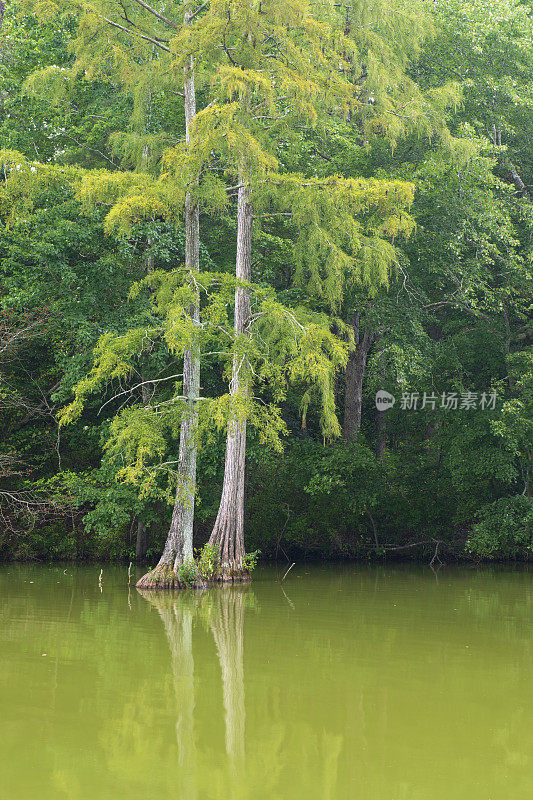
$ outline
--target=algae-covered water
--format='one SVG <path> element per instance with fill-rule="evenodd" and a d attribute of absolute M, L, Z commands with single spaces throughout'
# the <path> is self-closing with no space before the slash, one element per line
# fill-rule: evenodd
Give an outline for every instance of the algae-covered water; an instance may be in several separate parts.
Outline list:
<path fill-rule="evenodd" d="M 423 567 L 298 566 L 281 582 L 284 569 L 259 569 L 251 586 L 216 588 L 201 592 L 143 596 L 128 586 L 126 569 L 104 567 L 100 589 L 98 567 L 0 566 L 0 800 L 175 800 L 447 800 L 530 800 L 533 796 L 533 573 L 526 570 L 445 568 L 436 573 Z"/>

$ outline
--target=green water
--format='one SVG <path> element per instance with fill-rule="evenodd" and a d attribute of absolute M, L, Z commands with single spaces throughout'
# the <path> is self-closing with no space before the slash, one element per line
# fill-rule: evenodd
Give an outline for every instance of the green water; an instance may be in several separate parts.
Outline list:
<path fill-rule="evenodd" d="M 441 568 L 437 575 L 427 568 L 295 567 L 282 585 L 276 570 L 259 571 L 251 587 L 209 589 L 205 593 L 145 596 L 127 586 L 126 570 L 105 567 L 100 591 L 97 568 L 0 567 L 0 800 L 154 800 L 161 797 L 183 800 L 297 799 L 316 800 L 518 800 L 533 797 L 533 639 L 532 572 Z"/>

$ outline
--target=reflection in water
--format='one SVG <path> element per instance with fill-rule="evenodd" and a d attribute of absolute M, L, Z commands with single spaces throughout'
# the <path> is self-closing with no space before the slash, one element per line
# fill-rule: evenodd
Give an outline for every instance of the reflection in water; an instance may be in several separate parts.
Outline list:
<path fill-rule="evenodd" d="M 293 767 L 284 754 L 297 751 L 306 743 L 299 755 L 298 766 L 303 772 L 300 783 L 310 793 L 319 790 L 321 800 L 332 800 L 337 796 L 338 764 L 344 738 L 327 730 L 314 731 L 307 725 L 287 725 L 283 718 L 283 708 L 279 707 L 279 692 L 266 673 L 264 682 L 263 721 L 259 723 L 261 731 L 261 747 L 253 746 L 248 754 L 245 747 L 246 723 L 244 669 L 244 632 L 245 610 L 257 606 L 253 591 L 247 586 L 229 586 L 225 585 L 199 593 L 138 592 L 156 608 L 162 620 L 172 656 L 172 669 L 177 711 L 177 733 L 180 797 L 184 800 L 195 800 L 199 795 L 220 798 L 251 798 L 275 796 L 277 788 L 289 778 L 285 772 Z M 220 669 L 224 714 L 226 763 L 215 768 L 204 750 L 201 734 L 195 730 L 195 663 L 193 653 L 193 630 L 195 622 L 212 633 Z M 204 783 L 209 774 L 215 774 L 214 787 Z M 216 709 L 212 709 L 213 717 L 217 715 Z M 273 699 L 275 707 L 269 708 Z"/>
<path fill-rule="evenodd" d="M 193 622 L 196 617 L 208 626 L 213 635 L 221 671 L 223 701 L 225 713 L 225 741 L 229 775 L 234 793 L 244 783 L 245 729 L 245 707 L 243 649 L 244 608 L 254 604 L 254 595 L 248 586 L 220 586 L 201 592 L 150 592 L 138 590 L 139 594 L 156 608 L 162 620 L 172 656 L 172 669 L 178 717 L 176 727 L 183 800 L 194 800 L 197 796 L 197 757 L 194 724 L 195 700 L 193 640 Z"/>
<path fill-rule="evenodd" d="M 212 599 L 211 629 L 215 640 L 222 676 L 226 731 L 226 751 L 231 763 L 232 769 L 236 772 L 242 771 L 244 764 L 245 740 L 245 705 L 243 663 L 243 628 L 245 600 L 249 598 L 249 590 L 238 587 L 223 586 L 215 590 Z"/>
<path fill-rule="evenodd" d="M 533 795 L 533 736 L 530 719 L 533 702 L 533 594 L 530 571 L 439 569 L 437 578 L 429 569 L 385 568 L 377 570 L 358 566 L 293 570 L 281 587 L 272 572 L 262 571 L 252 587 L 216 587 L 203 592 L 128 596 L 123 570 L 104 570 L 103 593 L 99 588 L 99 568 L 64 569 L 35 566 L 0 568 L 0 800 L 145 800 L 164 796 L 176 800 L 424 800 L 530 800 Z"/>
<path fill-rule="evenodd" d="M 183 594 L 179 597 L 169 592 L 153 592 L 137 590 L 143 597 L 156 607 L 162 620 L 170 649 L 172 661 L 172 670 L 176 700 L 177 713 L 176 730 L 179 772 L 182 784 L 181 788 L 183 800 L 195 800 L 197 795 L 196 786 L 196 765 L 197 759 L 195 746 L 194 727 L 195 694 L 194 689 L 194 662 L 192 638 L 193 620 L 200 599 L 198 595 Z"/>

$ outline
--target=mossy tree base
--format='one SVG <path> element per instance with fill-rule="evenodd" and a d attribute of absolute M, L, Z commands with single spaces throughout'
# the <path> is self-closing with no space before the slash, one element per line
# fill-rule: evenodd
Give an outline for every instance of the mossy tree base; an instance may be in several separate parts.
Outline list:
<path fill-rule="evenodd" d="M 209 578 L 200 578 L 191 582 L 181 580 L 175 571 L 167 565 L 157 565 L 154 569 L 145 574 L 136 584 L 136 588 L 149 591 L 166 590 L 193 589 L 206 589 L 209 585 L 225 583 L 245 583 L 251 581 L 251 576 L 248 570 L 244 569 L 230 569 L 217 571 L 214 575 Z"/>
<path fill-rule="evenodd" d="M 171 590 L 193 588 L 205 588 L 207 583 L 200 579 L 192 583 L 186 583 L 180 579 L 176 573 L 168 566 L 164 565 L 157 565 L 154 569 L 147 573 L 136 583 L 136 588 L 144 590 Z"/>
<path fill-rule="evenodd" d="M 181 581 L 173 570 L 169 567 L 158 565 L 139 579 L 135 586 L 140 589 L 150 590 L 167 589 L 176 589 L 185 588 L 185 584 Z"/>
<path fill-rule="evenodd" d="M 250 582 L 252 579 L 248 569 L 244 568 L 226 568 L 228 569 L 221 568 L 215 573 L 211 579 L 211 583 L 237 583 Z"/>

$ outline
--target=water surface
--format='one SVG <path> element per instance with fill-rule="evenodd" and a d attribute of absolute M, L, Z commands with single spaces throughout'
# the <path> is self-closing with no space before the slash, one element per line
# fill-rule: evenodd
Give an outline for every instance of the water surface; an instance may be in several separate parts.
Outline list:
<path fill-rule="evenodd" d="M 308 567 L 296 566 L 282 584 L 276 569 L 260 570 L 251 586 L 218 588 L 199 593 L 142 595 L 127 585 L 126 569 L 105 567 L 100 590 L 97 567 L 0 566 L 0 800 L 154 800 L 159 797 L 193 800 L 503 800 L 533 798 L 533 631 L 532 576 L 527 570 L 442 568 L 437 575 L 427 568 Z"/>

